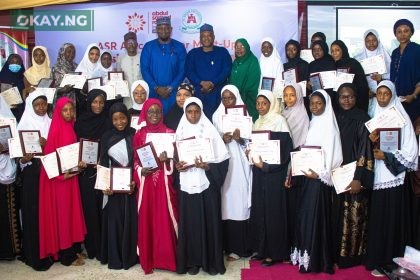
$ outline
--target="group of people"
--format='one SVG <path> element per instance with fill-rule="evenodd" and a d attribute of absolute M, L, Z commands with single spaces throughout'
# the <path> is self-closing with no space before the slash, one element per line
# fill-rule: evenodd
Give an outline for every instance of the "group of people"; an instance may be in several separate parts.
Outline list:
<path fill-rule="evenodd" d="M 300 58 L 301 45 L 293 39 L 284 45 L 288 62 L 283 64 L 272 38 L 262 39 L 260 60 L 253 54 L 247 41 L 242 38 L 235 41 L 235 58 L 233 62 L 227 50 L 214 45 L 215 36 L 212 25 L 204 24 L 200 29 L 201 46 L 187 53 L 183 44 L 171 38 L 170 17 L 157 19 L 157 39 L 147 42 L 139 55 L 136 34 L 130 31 L 123 37 L 127 53 L 119 58 L 116 69 L 123 71 L 130 88 L 130 99 L 107 100 L 107 93 L 100 89 L 76 89 L 69 85 L 58 87 L 65 74 L 80 72 L 89 78 L 102 77 L 105 82 L 112 67 L 112 55 L 93 44 L 88 46 L 81 63 L 75 64 L 75 46 L 67 42 L 61 47 L 55 66 L 51 69 L 46 48 L 38 46 L 32 51 L 32 66 L 25 71 L 21 58 L 13 53 L 0 72 L 0 83 L 18 87 L 26 104 L 10 109 L 0 96 L 0 118 L 17 118 L 17 130 L 39 130 L 44 154 L 84 139 L 99 140 L 100 146 L 99 165 L 103 167 L 129 167 L 132 171 L 131 191 L 124 193 L 94 189 L 98 167 L 79 162 L 77 172 L 67 172 L 50 180 L 39 158 L 29 153 L 16 160 L 11 159 L 5 146 L 0 145 L 0 215 L 3 225 L 0 231 L 0 259 L 12 259 L 19 254 L 23 262 L 37 270 L 47 270 L 56 260 L 65 265 L 83 265 L 86 258 L 95 258 L 112 269 L 127 269 L 139 262 L 145 274 L 162 269 L 195 275 L 201 269 L 212 275 L 226 272 L 224 260 L 231 261 L 249 257 L 267 267 L 282 261 L 297 265 L 300 272 L 334 272 L 336 266 L 344 268 L 362 264 L 376 276 L 380 276 L 392 267 L 392 259 L 403 255 L 406 244 L 420 249 L 420 175 L 417 171 L 418 145 L 416 137 L 420 132 L 418 97 L 420 93 L 420 45 L 410 41 L 415 29 L 410 21 L 403 18 L 394 24 L 394 33 L 400 44 L 390 57 L 382 46 L 376 30 L 369 30 L 364 34 L 365 48 L 356 58 L 350 58 L 345 42 L 337 40 L 332 43 L 330 55 L 325 35 L 319 32 L 313 35 L 311 46 L 314 61 L 309 63 Z M 199 155 L 191 166 L 165 151 L 158 155 L 158 169 L 142 167 L 137 150 L 146 144 L 150 133 L 172 133 L 177 141 L 192 138 L 209 138 L 212 145 L 215 158 L 205 162 Z M 230 106 L 245 105 L 245 114 L 253 119 L 252 131 L 268 133 L 269 140 L 280 140 L 279 164 L 271 164 L 249 154 L 250 139 L 244 138 L 239 129 L 224 133 L 222 122 Z M 393 106 L 405 120 L 400 130 L 400 147 L 394 152 L 380 151 L 378 144 L 378 131 L 369 132 L 364 123 Z M 324 164 L 320 170 L 304 170 L 301 176 L 291 176 L 291 153 L 304 147 L 319 147 L 324 153 Z M 309 77 L 315 73 L 343 69 L 355 75 L 352 83 L 344 83 L 337 90 L 323 89 L 312 90 Z M 356 161 L 354 177 L 345 193 L 337 194 L 333 186 L 332 171 L 336 168 Z M 383 54 L 388 73 L 366 75 L 358 60 Z M 47 97 L 35 89 L 42 77 L 52 79 L 57 87 L 53 107 L 47 103 Z M 296 81 L 281 86 L 282 71 L 295 69 Z M 275 80 L 271 89 L 262 89 L 263 76 Z M 132 127 L 131 118 L 138 114 L 138 122 Z M 301 88 L 300 81 L 307 81 L 307 88 Z"/>

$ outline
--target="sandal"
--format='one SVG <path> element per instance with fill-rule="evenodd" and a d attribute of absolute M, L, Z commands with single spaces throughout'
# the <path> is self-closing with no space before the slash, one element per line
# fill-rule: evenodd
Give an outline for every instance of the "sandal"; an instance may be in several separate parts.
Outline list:
<path fill-rule="evenodd" d="M 81 266 L 85 264 L 85 261 L 81 258 L 77 258 L 77 259 L 73 261 L 71 265 L 74 266 Z"/>
<path fill-rule="evenodd" d="M 240 259 L 241 258 L 237 255 L 233 253 L 232 253 L 228 255 L 226 259 L 226 260 L 232 262 L 230 261 L 235 261 Z"/>
<path fill-rule="evenodd" d="M 88 258 L 87 254 L 83 252 L 82 253 L 78 253 L 76 254 L 78 258 L 83 259 L 83 260 Z"/>

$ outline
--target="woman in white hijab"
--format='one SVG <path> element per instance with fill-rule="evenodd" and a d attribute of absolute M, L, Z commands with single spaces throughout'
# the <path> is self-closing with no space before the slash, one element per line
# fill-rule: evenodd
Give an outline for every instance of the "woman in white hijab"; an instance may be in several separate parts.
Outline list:
<path fill-rule="evenodd" d="M 288 85 L 284 88 L 283 93 L 283 99 L 286 105 L 283 114 L 287 121 L 290 131 L 293 142 L 293 147 L 296 148 L 304 144 L 305 142 L 309 127 L 309 119 L 304 103 L 302 89 L 298 84 L 294 84 L 292 85 Z"/>
<path fill-rule="evenodd" d="M 240 130 L 222 134 L 222 118 L 225 114 L 225 106 L 244 105 L 237 87 L 233 85 L 225 85 L 221 91 L 221 103 L 213 115 L 213 123 L 221 135 L 231 156 L 227 175 L 222 188 L 222 213 L 224 240 L 224 250 L 228 255 L 227 260 L 232 261 L 240 258 L 249 256 L 247 245 L 247 225 L 250 214 L 251 202 L 252 176 L 252 170 L 245 153 L 246 147 L 246 143 L 244 139 L 240 137 Z"/>
<path fill-rule="evenodd" d="M 378 86 L 376 91 L 377 99 L 374 104 L 373 113 L 374 118 L 389 108 L 394 106 L 403 117 L 405 121 L 405 125 L 400 129 L 400 149 L 390 152 L 382 151 L 378 149 L 374 149 L 375 166 L 374 167 L 374 185 L 371 200 L 369 223 L 368 230 L 367 253 L 365 265 L 368 270 L 374 270 L 372 274 L 378 275 L 382 269 L 393 262 L 393 257 L 403 257 L 405 246 L 408 242 L 407 238 L 410 228 L 408 227 L 410 215 L 407 215 L 408 209 L 408 199 L 407 194 L 408 186 L 405 182 L 406 171 L 417 170 L 418 152 L 418 147 L 414 130 L 409 117 L 396 94 L 395 85 L 390 81 L 382 81 Z M 369 137 L 375 144 L 378 140 L 378 135 L 375 130 Z"/>
<path fill-rule="evenodd" d="M 309 130 L 305 142 L 305 146 L 317 146 L 321 148 L 324 154 L 324 165 L 318 174 L 312 170 L 306 171 L 297 195 L 296 235 L 292 249 L 291 260 L 293 264 L 299 266 L 299 271 L 304 273 L 309 272 L 319 272 L 334 273 L 333 266 L 333 252 L 331 244 L 332 236 L 331 214 L 332 184 L 331 174 L 332 170 L 340 166 L 342 162 L 342 150 L 339 130 L 329 96 L 325 90 L 317 90 L 310 97 L 310 109 L 312 113 L 312 120 L 310 121 Z"/>
<path fill-rule="evenodd" d="M 289 258 L 290 250 L 286 193 L 286 189 L 281 182 L 286 182 L 288 166 L 290 161 L 290 153 L 293 149 L 293 145 L 288 126 L 285 118 L 274 111 L 275 98 L 272 92 L 267 90 L 261 90 L 258 95 L 256 101 L 256 106 L 259 116 L 254 125 L 254 130 L 261 131 L 269 131 L 269 140 L 280 140 L 280 164 L 268 163 L 262 161 L 261 157 L 258 159 L 252 158 L 253 167 L 252 192 L 252 202 L 249 231 L 250 248 L 254 254 L 253 259 L 262 260 L 261 264 L 264 266 L 270 266 L 276 262 L 282 261 Z"/>
<path fill-rule="evenodd" d="M 100 50 L 97 44 L 89 44 L 80 63 L 79 64 L 76 69 L 75 72 L 82 72 L 82 74 L 87 76 L 88 80 L 90 78 L 101 77 L 101 64 L 99 60 L 100 56 Z"/>
<path fill-rule="evenodd" d="M 279 53 L 276 47 L 274 40 L 270 37 L 264 37 L 261 42 L 261 54 L 259 60 L 261 71 L 261 83 L 263 77 L 274 78 L 274 84 L 272 90 L 277 99 L 279 99 L 281 95 L 281 87 L 279 81 L 283 80 L 282 75 L 284 70 L 282 61 Z M 279 114 L 282 109 L 281 107 L 282 105 L 279 101 L 276 105 L 275 109 Z"/>
<path fill-rule="evenodd" d="M 0 144 L 0 218 L 0 249 L 0 258 L 2 259 L 13 260 L 21 251 L 20 225 L 19 216 L 19 204 L 17 187 L 14 183 L 16 174 L 16 163 L 14 159 L 11 159 L 4 144 Z M 0 95 L 0 118 L 15 118 L 4 99 Z M 12 132 L 15 129 L 11 128 Z"/>
<path fill-rule="evenodd" d="M 229 154 L 224 143 L 216 129 L 202 111 L 203 105 L 197 97 L 189 97 L 184 104 L 184 113 L 176 131 L 176 139 L 180 140 L 192 137 L 199 138 L 210 138 L 213 146 L 215 160 L 211 162 L 204 162 L 200 159 L 196 159 L 194 166 L 187 168 L 185 162 L 177 162 L 176 167 L 180 174 L 179 211 L 179 227 L 177 257 L 177 273 L 197 274 L 201 268 L 213 276 L 218 273 L 223 274 L 226 270 L 224 266 L 221 213 L 221 199 L 220 192 L 228 170 Z"/>
<path fill-rule="evenodd" d="M 35 158 L 30 153 L 20 159 L 20 167 L 22 171 L 22 189 L 21 202 L 22 224 L 24 229 L 23 234 L 24 259 L 26 264 L 36 270 L 47 270 L 53 264 L 53 260 L 49 258 L 39 259 L 39 215 L 38 211 L 39 207 L 39 179 L 41 162 L 39 158 Z M 39 130 L 41 135 L 41 146 L 45 145 L 49 130 L 51 121 L 47 113 L 47 109 L 48 105 L 46 96 L 38 91 L 33 91 L 26 100 L 25 110 L 17 127 L 18 131 L 25 130 Z"/>
<path fill-rule="evenodd" d="M 132 106 L 128 111 L 130 115 L 140 115 L 140 113 L 143 107 L 144 102 L 148 99 L 149 95 L 149 87 L 147 83 L 143 80 L 137 80 L 132 83 L 131 88 L 130 95 L 132 103 Z"/>
<path fill-rule="evenodd" d="M 374 29 L 368 29 L 363 36 L 364 42 L 364 46 L 361 52 L 354 57 L 359 62 L 364 59 L 375 56 L 382 55 L 385 61 L 386 73 L 380 75 L 376 73 L 366 76 L 370 90 L 371 96 L 375 95 L 377 84 L 383 80 L 390 79 L 390 70 L 391 58 L 389 54 L 380 41 L 379 33 Z M 369 104 L 369 115 L 371 111 L 373 104 L 373 98 L 371 98 Z"/>

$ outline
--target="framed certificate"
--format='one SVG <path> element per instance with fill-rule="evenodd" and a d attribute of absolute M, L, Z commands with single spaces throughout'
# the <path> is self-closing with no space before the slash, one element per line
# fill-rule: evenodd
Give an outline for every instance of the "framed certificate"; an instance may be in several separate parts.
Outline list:
<path fill-rule="evenodd" d="M 379 130 L 378 128 L 379 142 L 379 149 L 384 152 L 395 152 L 396 150 L 400 150 L 401 129 L 399 128 L 380 128 Z"/>
<path fill-rule="evenodd" d="M 40 142 L 41 135 L 39 130 L 21 130 L 23 131 L 19 131 L 19 135 L 22 148 L 22 151 L 23 155 L 30 154 L 39 155 L 43 155 L 43 153 L 42 148 Z"/>
<path fill-rule="evenodd" d="M 157 156 L 159 156 L 162 152 L 166 152 L 168 158 L 173 158 L 174 156 L 174 145 L 173 145 L 176 140 L 176 134 L 174 133 L 147 133 L 146 138 L 146 142 L 152 142 L 154 148 Z"/>
<path fill-rule="evenodd" d="M 224 133 L 228 133 L 228 132 L 232 133 L 237 129 L 239 129 L 241 138 L 251 139 L 252 129 L 252 117 L 239 115 L 231 115 L 227 114 L 221 116 L 222 124 L 222 132 Z"/>
<path fill-rule="evenodd" d="M 109 81 L 113 81 L 120 80 L 120 81 L 124 80 L 124 72 L 122 71 L 109 71 L 108 74 L 108 79 Z"/>
<path fill-rule="evenodd" d="M 103 77 L 94 77 L 96 78 L 87 79 L 88 92 L 95 88 L 97 88 L 103 85 L 102 78 Z"/>
<path fill-rule="evenodd" d="M 80 141 L 79 156 L 79 160 L 77 161 L 82 161 L 84 162 L 88 165 L 92 166 L 96 165 L 99 159 L 99 141 L 92 140 L 88 139 L 85 139 L 81 138 Z"/>
<path fill-rule="evenodd" d="M 259 157 L 261 157 L 262 161 L 267 163 L 270 164 L 279 164 L 281 163 L 280 154 L 280 140 L 270 140 L 266 141 L 257 141 L 249 143 L 249 148 L 250 150 L 249 155 L 249 159 L 252 164 L 252 160 L 255 162 L 259 162 Z"/>
<path fill-rule="evenodd" d="M 139 158 L 140 164 L 141 167 L 145 168 L 149 168 L 153 171 L 157 170 L 159 167 L 159 160 L 156 154 L 156 152 L 151 142 L 149 142 L 139 147 L 136 151 Z"/>
<path fill-rule="evenodd" d="M 284 82 L 286 84 L 293 84 L 297 83 L 298 79 L 297 69 L 295 68 L 291 68 L 287 70 L 286 70 L 282 73 Z"/>
<path fill-rule="evenodd" d="M 210 162 L 214 160 L 214 154 L 213 147 L 211 139 L 207 138 L 198 138 L 194 139 L 188 139 L 184 140 L 176 141 L 176 146 L 178 154 L 179 161 L 185 161 L 187 166 L 191 166 L 195 164 L 195 159 L 201 156 L 203 162 Z"/>
<path fill-rule="evenodd" d="M 315 90 L 321 89 L 323 88 L 321 78 L 319 73 L 313 75 L 311 75 L 310 78 L 309 77 L 312 87 L 312 91 L 317 91 Z"/>
<path fill-rule="evenodd" d="M 62 174 L 68 172 L 72 173 L 73 172 L 77 172 L 78 170 L 79 158 L 79 153 L 80 143 L 74 143 L 69 145 L 58 148 L 56 150 L 58 156 L 58 160 L 60 172 Z"/>
<path fill-rule="evenodd" d="M 251 137 L 251 141 L 267 141 L 271 139 L 271 131 L 267 130 L 263 130 L 259 131 L 252 131 Z"/>
<path fill-rule="evenodd" d="M 10 125 L 11 131 L 13 137 L 18 137 L 17 127 L 16 118 L 1 118 L 0 116 L 0 126 Z"/>
<path fill-rule="evenodd" d="M 3 147 L 3 149 L 1 153 L 7 153 L 9 150 L 9 143 L 8 139 L 12 138 L 12 135 L 10 125 L 6 125 L 4 126 L 0 126 L 0 143 Z"/>
<path fill-rule="evenodd" d="M 303 171 L 307 172 L 311 169 L 319 174 L 320 171 L 324 169 L 324 155 L 322 149 L 315 149 L 310 148 L 295 152 L 291 152 L 291 158 L 292 176 L 304 175 Z"/>
<path fill-rule="evenodd" d="M 231 106 L 225 106 L 225 114 L 230 115 L 241 115 L 246 116 L 247 114 L 247 110 L 245 105 L 233 105 Z"/>
<path fill-rule="evenodd" d="M 49 78 L 42 78 L 39 82 L 37 86 L 38 87 L 43 88 L 47 88 L 54 87 L 54 80 Z"/>
<path fill-rule="evenodd" d="M 127 167 L 111 167 L 111 171 L 110 188 L 114 193 L 128 193 L 132 190 L 131 189 L 130 187 L 132 179 L 131 168 Z"/>
<path fill-rule="evenodd" d="M 261 85 L 261 89 L 266 90 L 273 91 L 274 84 L 275 78 L 266 77 L 262 77 Z"/>

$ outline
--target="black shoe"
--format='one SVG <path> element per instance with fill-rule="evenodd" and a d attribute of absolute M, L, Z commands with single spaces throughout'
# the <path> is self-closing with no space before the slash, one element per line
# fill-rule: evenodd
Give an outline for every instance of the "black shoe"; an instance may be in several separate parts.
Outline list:
<path fill-rule="evenodd" d="M 263 260 L 263 257 L 258 255 L 255 255 L 253 256 L 249 259 L 254 260 L 258 261 Z"/>
<path fill-rule="evenodd" d="M 266 259 L 262 261 L 261 264 L 263 266 L 267 267 L 272 266 L 275 262 L 271 260 L 272 261 L 269 261 Z"/>
<path fill-rule="evenodd" d="M 218 272 L 216 270 L 212 269 L 211 268 L 208 272 L 208 274 L 213 276 L 218 274 Z"/>
<path fill-rule="evenodd" d="M 187 272 L 189 275 L 195 275 L 199 273 L 200 267 L 198 266 L 194 266 L 190 268 Z"/>

